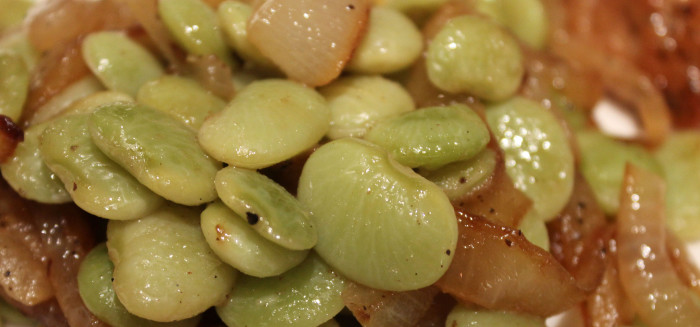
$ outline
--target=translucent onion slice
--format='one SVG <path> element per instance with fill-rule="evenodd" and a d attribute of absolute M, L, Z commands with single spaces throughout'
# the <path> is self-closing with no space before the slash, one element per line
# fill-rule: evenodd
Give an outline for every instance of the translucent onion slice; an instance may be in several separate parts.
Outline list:
<path fill-rule="evenodd" d="M 287 1 L 283 0 L 270 0 L 263 3 L 253 14 L 248 25 L 248 38 L 261 52 L 278 66 L 292 79 L 313 86 L 325 85 L 337 77 L 349 60 L 363 33 L 368 19 L 370 6 L 367 0 L 334 1 L 310 0 Z"/>
<path fill-rule="evenodd" d="M 354 283 L 350 282 L 346 287 L 342 294 L 344 303 L 363 327 L 394 327 L 415 326 L 430 308 L 434 298 L 439 293 L 439 289 L 433 286 L 416 290 L 401 292 L 393 292 L 377 290 Z"/>
<path fill-rule="evenodd" d="M 22 241 L 14 236 L 11 231 L 4 229 L 0 229 L 0 257 L 2 257 L 2 261 L 0 261 L 0 271 L 3 277 L 0 280 L 0 286 L 9 297 L 26 305 L 34 305 L 47 300 L 53 297 L 53 291 L 44 269 L 44 265 L 30 256 L 25 255 L 30 251 Z"/>
<path fill-rule="evenodd" d="M 133 25 L 135 21 L 126 7 L 116 1 L 103 0 L 95 1 L 73 0 L 58 0 L 54 1 L 43 1 L 31 10 L 28 20 L 28 35 L 31 42 L 38 51 L 45 51 L 59 46 L 77 38 L 95 31 L 110 29 L 121 29 Z"/>
<path fill-rule="evenodd" d="M 587 326 L 611 327 L 631 324 L 635 317 L 635 313 L 622 287 L 616 262 L 617 258 L 616 251 L 616 243 L 614 239 L 608 241 L 607 251 L 607 255 L 605 259 L 602 278 L 597 288 L 588 296 L 583 312 L 588 322 Z"/>
<path fill-rule="evenodd" d="M 477 304 L 488 309 L 505 310 L 514 310 L 546 317 L 563 311 L 584 299 L 584 292 L 578 288 L 574 279 L 554 258 L 551 254 L 527 241 L 519 231 L 491 223 L 482 218 L 469 216 L 457 211 L 460 235 L 452 264 L 444 275 L 436 284 L 444 292 L 452 295 L 460 302 Z"/>
<path fill-rule="evenodd" d="M 700 268 L 693 264 L 692 260 L 688 255 L 686 245 L 674 234 L 667 230 L 667 238 L 666 243 L 667 249 L 675 270 L 678 275 L 684 283 L 686 285 L 690 287 L 700 294 Z"/>
<path fill-rule="evenodd" d="M 548 228 L 551 246 L 551 251 L 555 257 L 574 277 L 583 289 L 592 290 L 600 283 L 604 270 L 605 263 L 604 261 L 606 241 L 612 236 L 612 230 L 607 227 L 607 221 L 604 213 L 597 203 L 591 188 L 581 174 L 577 174 L 574 183 L 574 190 L 568 204 L 556 219 L 548 223 Z"/>
<path fill-rule="evenodd" d="M 506 172 L 502 151 L 492 142 L 489 146 L 490 151 L 494 152 L 496 156 L 496 165 L 491 176 L 485 181 L 473 192 L 460 199 L 452 200 L 453 206 L 469 214 L 486 218 L 487 220 L 511 227 L 519 226 L 520 222 L 524 216 L 532 206 L 532 201 L 522 192 L 515 188 L 512 180 Z"/>
<path fill-rule="evenodd" d="M 33 72 L 31 79 L 29 93 L 20 122 L 22 122 L 25 127 L 34 122 L 36 116 L 43 116 L 39 112 L 45 104 L 55 96 L 90 73 L 89 69 L 84 62 L 81 52 L 81 41 L 77 40 L 73 40 L 49 50 L 42 56 Z"/>
<path fill-rule="evenodd" d="M 627 165 L 621 196 L 620 210 L 617 217 L 618 263 L 620 278 L 624 289 L 635 309 L 644 322 L 651 326 L 694 326 L 700 321 L 700 300 L 689 288 L 685 286 L 674 270 L 666 248 L 664 182 L 661 177 L 631 165 Z"/>

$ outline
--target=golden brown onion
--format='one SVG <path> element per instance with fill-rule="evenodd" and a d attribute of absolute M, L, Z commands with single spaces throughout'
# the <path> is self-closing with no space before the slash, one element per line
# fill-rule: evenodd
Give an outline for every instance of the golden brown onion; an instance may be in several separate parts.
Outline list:
<path fill-rule="evenodd" d="M 81 40 L 75 39 L 51 49 L 41 57 L 35 69 L 32 74 L 30 87 L 26 103 L 21 120 L 23 126 L 29 126 L 37 115 L 37 111 L 52 98 L 66 88 L 89 74 L 91 74 L 83 59 L 81 51 Z"/>
<path fill-rule="evenodd" d="M 253 14 L 248 25 L 248 38 L 265 56 L 269 58 L 292 79 L 311 86 L 320 86 L 328 83 L 339 75 L 351 56 L 365 30 L 370 8 L 368 1 L 364 0 L 331 1 L 321 0 L 298 0 L 294 1 L 278 0 L 267 0 Z"/>
<path fill-rule="evenodd" d="M 556 259 L 573 275 L 580 287 L 586 290 L 592 290 L 596 288 L 601 280 L 605 267 L 605 259 L 607 242 L 612 236 L 612 229 L 607 228 L 608 224 L 604 213 L 597 203 L 591 188 L 581 174 L 577 174 L 571 199 L 557 218 L 547 224 L 550 241 L 550 250 Z"/>
<path fill-rule="evenodd" d="M 231 67 L 214 55 L 194 56 L 192 55 L 187 57 L 188 71 L 199 84 L 215 95 L 227 100 L 231 100 L 235 93 L 232 77 Z"/>
<path fill-rule="evenodd" d="M 360 323 L 365 327 L 403 327 L 416 325 L 429 309 L 439 291 L 436 287 L 429 287 L 411 291 L 401 292 L 380 291 L 354 283 L 349 283 L 344 290 L 342 295 L 344 303 Z"/>
<path fill-rule="evenodd" d="M 0 269 L 0 286 L 9 297 L 25 305 L 31 306 L 45 301 L 53 297 L 53 290 L 46 273 L 45 267 L 41 262 L 37 261 L 30 255 L 31 251 L 9 231 L 5 229 L 0 229 Z"/>
<path fill-rule="evenodd" d="M 617 216 L 618 264 L 620 278 L 624 289 L 636 311 L 645 323 L 651 326 L 692 326 L 700 322 L 700 305 L 693 297 L 692 290 L 685 286 L 676 273 L 666 248 L 665 207 L 665 186 L 662 178 L 652 173 L 628 164 L 626 168 L 620 202 L 620 209 Z"/>
<path fill-rule="evenodd" d="M 493 173 L 477 190 L 461 199 L 453 201 L 453 206 L 459 210 L 474 216 L 478 216 L 483 217 L 492 222 L 511 227 L 517 227 L 524 216 L 528 211 L 532 205 L 532 201 L 523 193 L 515 187 L 512 181 L 506 172 L 502 152 L 493 141 L 488 146 L 497 153 L 496 166 Z M 491 139 L 496 140 L 493 136 Z"/>
<path fill-rule="evenodd" d="M 36 49 L 41 52 L 49 50 L 62 45 L 88 33 L 100 30 L 113 29 L 122 29 L 135 24 L 134 20 L 127 9 L 119 3 L 111 0 L 47 0 L 34 7 L 28 19 L 28 37 Z"/>
<path fill-rule="evenodd" d="M 491 223 L 482 218 L 469 216 L 461 212 L 456 211 L 459 222 L 459 239 L 452 263 L 447 272 L 436 284 L 443 292 L 451 294 L 460 302 L 473 303 L 489 309 L 520 311 L 546 317 L 566 310 L 584 299 L 584 292 L 576 285 L 576 281 L 550 253 L 531 243 L 517 230 Z"/>

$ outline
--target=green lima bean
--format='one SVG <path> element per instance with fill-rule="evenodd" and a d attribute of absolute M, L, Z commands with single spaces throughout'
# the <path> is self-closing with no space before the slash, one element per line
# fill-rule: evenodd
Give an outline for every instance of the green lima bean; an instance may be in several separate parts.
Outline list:
<path fill-rule="evenodd" d="M 97 216 L 105 218 L 122 220 L 139 218 L 156 210 L 164 202 L 161 198 L 142 185 L 121 167 L 110 159 L 98 149 L 93 142 L 88 131 L 89 114 L 66 116 L 52 121 L 41 134 L 39 146 L 43 160 L 46 164 L 61 180 L 74 202 L 84 210 Z"/>
<path fill-rule="evenodd" d="M 217 196 L 214 184 L 214 178 L 221 164 L 207 156 L 197 143 L 196 133 L 178 120 L 163 112 L 140 105 L 126 104 L 121 103 L 101 107 L 90 115 L 89 128 L 92 139 L 99 149 L 133 175 L 137 180 L 157 194 L 168 200 L 185 205 L 198 205 L 215 200 Z"/>
<path fill-rule="evenodd" d="M 263 278 L 278 275 L 301 263 L 307 257 L 308 251 L 291 250 L 278 245 L 266 239 L 256 231 L 252 229 L 246 219 L 241 217 L 221 202 L 215 202 L 208 205 L 201 215 L 201 226 L 204 235 L 210 247 L 222 260 L 246 275 Z"/>
<path fill-rule="evenodd" d="M 199 225 L 200 210 L 174 205 L 165 205 L 154 213 L 141 219 L 126 221 L 110 221 L 107 228 L 107 244 L 110 259 L 114 263 L 113 288 L 124 307 L 134 315 L 147 319 L 162 322 L 168 322 L 190 318 L 203 312 L 210 307 L 222 303 L 230 292 L 236 280 L 237 272 L 218 258 L 206 242 Z"/>

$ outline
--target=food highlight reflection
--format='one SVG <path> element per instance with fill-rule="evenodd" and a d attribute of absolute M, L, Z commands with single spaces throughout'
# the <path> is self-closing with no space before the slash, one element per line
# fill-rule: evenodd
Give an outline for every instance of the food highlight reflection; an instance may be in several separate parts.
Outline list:
<path fill-rule="evenodd" d="M 544 326 L 690 326 L 700 320 L 700 169 L 700 90 L 698 86 L 700 1 L 577 0 L 205 0 L 0 0 L 0 239 L 0 323 L 15 326 L 372 326 Z"/>

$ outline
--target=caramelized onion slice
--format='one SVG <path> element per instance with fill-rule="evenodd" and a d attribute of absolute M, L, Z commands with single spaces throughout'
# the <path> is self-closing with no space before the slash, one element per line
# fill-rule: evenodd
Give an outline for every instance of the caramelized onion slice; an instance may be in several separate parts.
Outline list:
<path fill-rule="evenodd" d="M 5 229 L 0 229 L 0 268 L 0 286 L 9 297 L 25 305 L 32 306 L 47 300 L 53 297 L 53 290 L 46 273 L 44 265 L 32 257 L 26 254 L 31 252 L 21 241 L 15 238 L 11 232 Z"/>
<path fill-rule="evenodd" d="M 587 298 L 584 309 L 588 326 L 605 327 L 612 327 L 631 324 L 635 317 L 635 312 L 622 288 L 617 267 L 616 240 L 610 238 L 607 242 L 602 279 L 599 285 Z"/>
<path fill-rule="evenodd" d="M 18 143 L 23 141 L 24 137 L 23 131 L 8 117 L 4 115 L 0 115 L 0 164 L 12 156 L 16 147 Z"/>
<path fill-rule="evenodd" d="M 574 277 L 581 288 L 585 290 L 594 290 L 600 282 L 605 268 L 605 258 L 607 241 L 612 237 L 612 230 L 607 228 L 608 224 L 604 213 L 597 203 L 593 193 L 588 183 L 581 174 L 577 173 L 574 184 L 574 189 L 571 199 L 557 218 L 547 224 L 549 234 L 551 251 L 554 256 Z"/>
<path fill-rule="evenodd" d="M 688 255 L 686 245 L 669 229 L 667 229 L 667 236 L 666 245 L 669 256 L 673 264 L 674 269 L 685 285 L 695 290 L 700 295 L 700 269 L 695 265 L 693 263 Z"/>
<path fill-rule="evenodd" d="M 429 309 L 439 291 L 436 287 L 429 287 L 413 291 L 399 292 L 381 291 L 370 288 L 354 283 L 350 283 L 343 292 L 342 297 L 345 304 L 361 324 L 365 327 L 399 327 L 412 326 L 416 325 Z"/>
<path fill-rule="evenodd" d="M 184 61 L 178 56 L 174 50 L 175 44 L 170 35 L 167 29 L 159 17 L 158 12 L 158 0 L 112 0 L 121 3 L 128 8 L 133 16 L 143 28 L 156 46 L 161 55 L 168 61 L 170 69 L 177 72 L 183 71 L 184 67 Z"/>
<path fill-rule="evenodd" d="M 666 248 L 664 183 L 662 177 L 628 164 L 626 169 L 617 220 L 618 240 L 618 267 L 622 285 L 632 304 L 644 322 L 651 326 L 695 326 L 700 320 L 700 302 L 690 289 L 684 285 L 674 270 Z"/>
<path fill-rule="evenodd" d="M 502 152 L 494 142 L 495 137 L 491 136 L 492 143 L 488 146 L 497 153 L 496 166 L 492 175 L 480 188 L 462 199 L 453 202 L 454 207 L 471 215 L 483 217 L 492 222 L 511 227 L 517 227 L 524 216 L 532 206 L 532 201 L 523 193 L 514 186 L 513 182 L 506 172 L 505 165 Z"/>
<path fill-rule="evenodd" d="M 30 87 L 28 96 L 21 120 L 24 127 L 36 123 L 37 117 L 51 116 L 38 113 L 39 110 L 50 100 L 69 86 L 91 73 L 90 72 L 83 59 L 81 51 L 81 39 L 75 39 L 49 50 L 41 57 L 32 75 Z"/>
<path fill-rule="evenodd" d="M 585 294 L 578 288 L 574 279 L 554 258 L 550 253 L 532 244 L 517 230 L 491 223 L 482 218 L 469 216 L 457 211 L 460 233 L 457 249 L 450 267 L 445 274 L 436 284 L 443 292 L 451 294 L 460 302 L 471 302 L 489 309 L 519 311 L 546 317 L 564 311 L 582 300 Z"/>
<path fill-rule="evenodd" d="M 280 67 L 290 78 L 311 86 L 320 86 L 328 83 L 337 77 L 349 60 L 365 30 L 370 8 L 368 1 L 364 0 L 330 1 L 322 0 L 267 0 L 252 15 L 248 25 L 248 38 L 267 57 Z"/>
<path fill-rule="evenodd" d="M 30 13 L 28 20 L 28 36 L 30 41 L 39 52 L 49 50 L 91 32 L 108 29 L 122 29 L 134 24 L 135 22 L 127 9 L 118 2 L 110 0 L 98 0 L 94 1 L 80 0 L 54 0 L 52 1 L 41 1 L 39 5 L 35 6 Z"/>
<path fill-rule="evenodd" d="M 59 307 L 65 317 L 71 326 L 106 326 L 90 313 L 84 304 L 78 292 L 77 281 L 77 273 L 82 259 L 94 245 L 93 233 L 88 215 L 73 204 L 59 205 L 46 205 L 33 202 L 20 198 L 5 182 L 0 180 L 0 228 L 4 231 L 11 233 L 26 246 L 25 256 L 39 258 L 38 262 L 49 262 L 48 269 L 48 280 L 50 284 L 41 286 L 50 289 L 43 291 L 54 293 Z M 46 265 L 33 265 L 33 274 L 46 273 Z M 41 241 L 40 246 L 35 243 L 37 238 Z"/>

